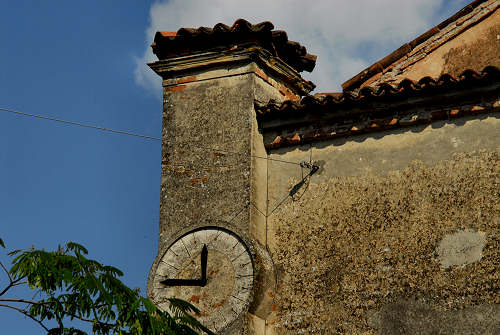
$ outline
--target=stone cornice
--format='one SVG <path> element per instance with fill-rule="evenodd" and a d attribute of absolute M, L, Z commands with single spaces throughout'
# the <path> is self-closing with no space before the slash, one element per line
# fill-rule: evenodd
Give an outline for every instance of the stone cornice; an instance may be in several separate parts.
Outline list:
<path fill-rule="evenodd" d="M 279 58 L 274 56 L 268 51 L 258 46 L 252 45 L 248 45 L 226 50 L 214 51 L 167 59 L 154 62 L 148 64 L 152 70 L 164 79 L 164 86 L 171 84 L 173 79 L 199 74 L 200 72 L 214 69 L 229 68 L 255 62 L 265 73 L 256 73 L 261 77 L 272 76 L 281 81 L 293 91 L 300 95 L 305 95 L 314 89 L 315 85 L 311 82 L 303 79 L 298 72 Z"/>

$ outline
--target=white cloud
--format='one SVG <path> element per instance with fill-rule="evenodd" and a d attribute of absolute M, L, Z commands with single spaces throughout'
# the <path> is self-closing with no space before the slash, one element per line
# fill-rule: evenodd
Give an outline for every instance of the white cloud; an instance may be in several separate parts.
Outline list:
<path fill-rule="evenodd" d="M 301 0 L 255 0 L 251 1 L 229 0 L 170 0 L 165 2 L 158 2 L 153 4 L 150 11 L 150 25 L 146 32 L 147 47 L 142 58 L 137 59 L 136 79 L 139 84 L 149 90 L 157 92 L 161 89 L 160 79 L 144 64 L 156 59 L 149 47 L 157 30 L 176 31 L 181 27 L 194 27 L 205 26 L 212 27 L 219 22 L 230 25 L 238 18 L 243 18 L 253 23 L 261 22 L 267 20 L 273 22 L 275 29 L 285 30 L 289 38 L 304 45 L 309 53 L 318 55 L 317 65 L 312 74 L 303 73 L 305 78 L 313 81 L 317 86 L 316 92 L 326 92 L 341 91 L 340 84 L 354 75 L 373 62 L 391 52 L 402 44 L 427 30 L 431 25 L 435 24 L 436 12 L 440 7 L 443 0 L 354 0 L 350 1 L 340 0 L 315 0 L 308 2 Z"/>

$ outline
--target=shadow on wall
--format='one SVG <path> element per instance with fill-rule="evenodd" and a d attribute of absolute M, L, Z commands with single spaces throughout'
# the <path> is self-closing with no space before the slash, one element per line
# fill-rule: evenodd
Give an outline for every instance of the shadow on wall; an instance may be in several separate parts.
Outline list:
<path fill-rule="evenodd" d="M 410 334 L 415 335 L 444 334 L 457 335 L 473 335 L 477 334 L 486 335 L 495 335 L 500 334 L 500 305 L 476 306 L 456 311 L 443 311 L 432 309 L 426 302 L 410 300 L 392 303 L 387 305 L 379 312 L 372 313 L 368 318 L 368 323 L 371 328 L 378 329 L 380 334 L 403 335 Z"/>
<path fill-rule="evenodd" d="M 272 154 L 277 154 L 279 155 L 288 153 L 298 149 L 305 152 L 309 151 L 312 145 L 316 149 L 322 149 L 334 146 L 334 147 L 341 146 L 349 142 L 363 143 L 365 141 L 369 139 L 374 139 L 376 140 L 381 139 L 389 135 L 393 135 L 409 133 L 420 133 L 429 128 L 436 129 L 442 128 L 447 125 L 464 126 L 469 122 L 476 120 L 483 120 L 490 118 L 500 119 L 500 115 L 499 111 L 494 113 L 486 114 L 481 114 L 474 116 L 438 121 L 428 124 L 418 125 L 414 126 L 376 132 L 345 137 L 331 140 L 314 142 L 312 143 L 299 146 L 294 146 L 286 147 L 271 151 Z"/>

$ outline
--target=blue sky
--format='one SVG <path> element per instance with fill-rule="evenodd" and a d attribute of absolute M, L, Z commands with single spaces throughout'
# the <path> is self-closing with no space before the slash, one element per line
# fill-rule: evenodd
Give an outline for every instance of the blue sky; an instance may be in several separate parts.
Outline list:
<path fill-rule="evenodd" d="M 309 52 L 319 56 L 317 69 L 306 78 L 319 83 L 319 91 L 338 91 L 340 83 L 401 45 L 449 16 L 465 5 L 466 1 L 408 0 L 381 0 L 376 7 L 367 0 L 364 7 L 353 7 L 353 2 L 319 1 L 315 3 L 319 8 L 305 14 L 304 2 L 279 0 L 270 4 L 259 0 L 250 5 L 242 1 L 171 1 L 154 4 L 150 1 L 0 1 L 0 39 L 2 43 L 0 81 L 0 107 L 159 137 L 161 132 L 161 103 L 160 84 L 144 63 L 152 57 L 149 46 L 155 29 L 176 30 L 181 26 L 213 25 L 221 21 L 229 25 L 239 16 L 255 22 L 267 19 L 275 23 L 276 28 L 286 30 L 290 38 L 306 46 Z M 124 270 L 124 282 L 145 292 L 147 274 L 157 251 L 161 147 L 158 141 L 114 134 L 15 115 L 0 111 L 0 234 L 10 250 L 31 247 L 52 249 L 68 241 L 75 241 L 89 248 L 91 257 Z M 15 312 L 0 309 L 0 334 L 41 334 L 39 326 Z M 385 19 L 388 9 L 398 6 L 390 21 Z M 7 280 L 0 273 L 0 287 Z M 312 20 L 310 15 L 318 15 L 318 20 Z"/>

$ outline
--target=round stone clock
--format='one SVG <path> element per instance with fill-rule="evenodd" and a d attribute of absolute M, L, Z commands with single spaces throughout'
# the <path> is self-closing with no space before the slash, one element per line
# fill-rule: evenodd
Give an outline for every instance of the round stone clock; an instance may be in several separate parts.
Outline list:
<path fill-rule="evenodd" d="M 254 282 L 254 268 L 251 254 L 242 239 L 232 232 L 226 229 L 218 227 L 204 227 L 189 232 L 179 238 L 169 246 L 158 264 L 153 281 L 153 300 L 161 309 L 168 310 L 167 298 L 174 297 L 179 298 L 190 302 L 200 310 L 200 315 L 196 317 L 201 323 L 215 332 L 222 330 L 241 315 L 249 305 Z"/>

